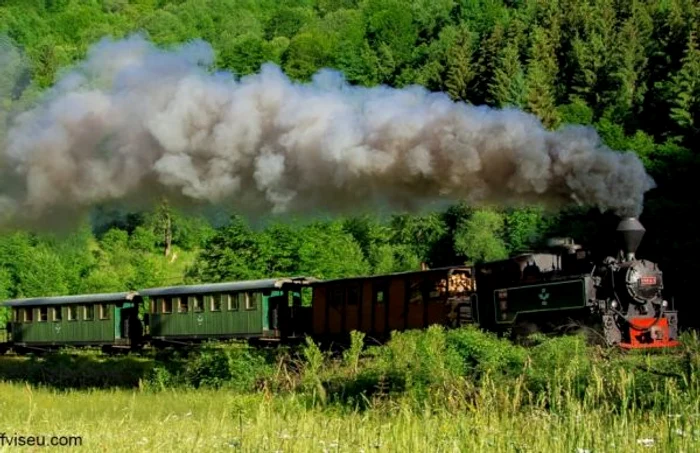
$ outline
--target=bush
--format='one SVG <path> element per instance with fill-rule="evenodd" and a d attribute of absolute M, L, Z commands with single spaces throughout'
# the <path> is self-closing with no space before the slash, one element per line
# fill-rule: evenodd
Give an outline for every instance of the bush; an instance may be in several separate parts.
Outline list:
<path fill-rule="evenodd" d="M 263 382 L 270 378 L 272 369 L 261 353 L 247 346 L 233 345 L 219 345 L 214 343 L 202 345 L 202 348 L 183 358 L 175 356 L 162 357 L 152 371 L 148 378 L 147 387 L 156 389 L 160 388 L 182 386 L 197 388 L 225 388 L 241 392 L 252 392 Z"/>
<path fill-rule="evenodd" d="M 503 379 L 513 379 L 522 374 L 527 358 L 527 350 L 505 339 L 499 338 L 494 333 L 482 331 L 476 327 L 469 326 L 464 328 L 452 330 L 447 333 L 447 340 L 451 348 L 460 356 L 462 363 L 461 374 L 477 381 L 487 375 L 499 382 Z"/>

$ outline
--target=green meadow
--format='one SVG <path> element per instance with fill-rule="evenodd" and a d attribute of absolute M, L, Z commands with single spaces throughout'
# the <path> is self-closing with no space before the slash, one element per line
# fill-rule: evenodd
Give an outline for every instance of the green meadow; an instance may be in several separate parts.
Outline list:
<path fill-rule="evenodd" d="M 3 357 L 0 363 L 0 425 L 7 436 L 81 436 L 84 451 L 214 451 L 321 452 L 422 451 L 569 452 L 698 451 L 700 444 L 699 344 L 698 336 L 684 335 L 684 346 L 673 352 L 629 353 L 592 348 L 579 337 L 543 338 L 523 347 L 470 328 L 447 331 L 435 327 L 425 332 L 398 333 L 386 346 L 369 346 L 357 333 L 350 348 L 329 353 L 310 342 L 298 348 L 253 349 L 241 344 L 207 345 L 197 350 L 118 357 L 71 350 L 43 357 Z"/>

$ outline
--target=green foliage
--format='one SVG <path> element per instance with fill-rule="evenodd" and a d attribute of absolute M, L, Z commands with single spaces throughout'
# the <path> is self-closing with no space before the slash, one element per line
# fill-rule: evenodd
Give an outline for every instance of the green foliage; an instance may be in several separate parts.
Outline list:
<path fill-rule="evenodd" d="M 521 373 L 525 366 L 527 355 L 525 349 L 514 345 L 506 339 L 502 339 L 491 333 L 487 333 L 475 328 L 469 327 L 447 332 L 447 341 L 461 358 L 461 374 L 478 379 L 488 376 L 500 382 L 500 379 L 513 379 Z"/>
<path fill-rule="evenodd" d="M 670 116 L 674 120 L 681 130 L 695 136 L 700 129 L 700 124 L 697 123 L 700 113 L 700 50 L 695 32 L 690 32 L 687 44 L 682 61 L 682 65 L 678 72 L 673 75 L 670 89 L 672 97 L 672 106 Z"/>
<path fill-rule="evenodd" d="M 184 354 L 177 353 L 164 355 L 156 358 L 152 366 L 144 377 L 142 384 L 146 389 L 161 390 L 178 387 L 195 388 L 223 388 L 237 392 L 252 392 L 258 389 L 259 384 L 270 378 L 273 369 L 261 353 L 248 346 L 237 344 L 226 344 L 204 343 L 200 348 Z"/>
<path fill-rule="evenodd" d="M 556 108 L 555 85 L 558 69 L 554 43 L 545 29 L 538 27 L 533 31 L 532 46 L 529 59 L 526 84 L 527 88 L 527 105 L 529 110 L 540 118 L 546 127 L 555 128 L 559 125 L 559 118 Z"/>
<path fill-rule="evenodd" d="M 525 73 L 521 65 L 518 47 L 514 42 L 509 42 L 502 51 L 495 67 L 492 82 L 489 86 L 489 96 L 498 107 L 521 107 L 525 101 L 526 84 Z"/>
<path fill-rule="evenodd" d="M 504 216 L 497 212 L 483 209 L 475 210 L 471 217 L 459 224 L 454 236 L 454 247 L 456 252 L 466 257 L 473 262 L 489 261 L 506 258 L 507 256 L 507 249 L 502 237 L 504 225 Z"/>
<path fill-rule="evenodd" d="M 460 30 L 457 38 L 448 52 L 447 73 L 447 77 L 445 83 L 447 91 L 454 100 L 468 100 L 468 87 L 474 75 L 474 70 L 472 61 L 472 56 L 474 52 L 473 34 L 465 30 Z"/>
<path fill-rule="evenodd" d="M 239 343 L 203 344 L 199 348 L 162 351 L 153 355 L 146 351 L 144 356 L 106 356 L 96 351 L 68 349 L 38 357 L 0 357 L 0 379 L 63 389 L 137 387 L 150 393 L 171 395 L 183 389 L 200 389 L 190 397 L 198 399 L 210 389 L 225 389 L 227 394 L 270 396 L 269 389 L 291 394 L 302 404 L 309 402 L 338 409 L 385 409 L 399 405 L 405 409 L 427 411 L 430 419 L 441 411 L 492 413 L 499 411 L 523 414 L 535 413 L 556 418 L 574 410 L 583 413 L 598 411 L 624 417 L 633 414 L 648 416 L 682 414 L 682 407 L 695 407 L 700 397 L 699 353 L 700 341 L 696 332 L 681 334 L 682 347 L 674 351 L 631 351 L 604 350 L 586 345 L 582 336 L 568 336 L 548 338 L 542 335 L 534 346 L 525 347 L 472 326 L 458 329 L 448 329 L 435 325 L 421 331 L 394 332 L 390 340 L 383 345 L 363 348 L 364 336 L 358 333 L 352 335 L 350 347 L 340 357 L 327 352 L 310 339 L 296 348 L 256 349 Z"/>
<path fill-rule="evenodd" d="M 589 125 L 593 124 L 593 120 L 594 112 L 586 103 L 582 98 L 574 97 L 570 103 L 561 105 L 558 108 L 561 119 L 563 123 L 572 124 Z"/>
<path fill-rule="evenodd" d="M 359 365 L 360 356 L 364 347 L 364 339 L 366 335 L 364 332 L 352 331 L 351 334 L 351 343 L 349 348 L 343 353 L 343 357 L 346 365 L 355 373 L 357 373 Z"/>
<path fill-rule="evenodd" d="M 184 371 L 184 378 L 187 384 L 196 388 L 201 387 L 220 387 L 225 386 L 233 390 L 242 391 L 250 391 L 254 390 L 258 380 L 263 378 L 270 371 L 263 357 L 248 348 L 204 348 L 198 352 L 194 359 L 188 361 Z"/>
<path fill-rule="evenodd" d="M 321 381 L 321 372 L 325 359 L 323 353 L 315 342 L 308 336 L 302 352 L 305 361 L 302 379 L 302 384 L 312 396 L 314 400 L 318 399 L 318 402 L 325 403 L 327 398 L 327 393 Z"/>
<path fill-rule="evenodd" d="M 369 273 L 369 268 L 360 248 L 351 235 L 345 232 L 340 222 L 314 223 L 303 228 L 301 234 L 304 239 L 299 246 L 298 254 L 299 258 L 298 267 L 302 274 L 317 276 L 319 278 L 333 278 L 365 275 Z"/>
<path fill-rule="evenodd" d="M 540 394 L 542 398 L 546 398 L 552 404 L 557 404 L 561 401 L 572 397 L 577 398 L 583 398 L 590 380 L 592 366 L 589 351 L 586 346 L 584 336 L 569 336 L 545 341 L 532 349 L 530 355 L 530 361 L 526 372 L 528 389 L 535 393 Z"/>

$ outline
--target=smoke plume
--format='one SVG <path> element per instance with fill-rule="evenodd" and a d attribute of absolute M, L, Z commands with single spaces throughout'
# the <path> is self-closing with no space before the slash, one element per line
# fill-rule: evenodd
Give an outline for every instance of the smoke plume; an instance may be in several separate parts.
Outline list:
<path fill-rule="evenodd" d="M 496 109 L 453 102 L 445 93 L 432 93 L 422 88 L 359 87 L 349 85 L 339 73 L 328 69 L 318 72 L 310 83 L 293 83 L 276 65 L 265 64 L 259 73 L 238 78 L 228 73 L 210 71 L 215 56 L 210 46 L 198 40 L 171 50 L 159 49 L 138 34 L 120 41 L 105 39 L 90 49 L 86 59 L 65 75 L 34 106 L 16 117 L 0 151 L 0 217 L 46 222 L 49 215 L 77 216 L 95 205 L 111 201 L 145 203 L 165 195 L 183 207 L 214 204 L 244 212 L 297 213 L 358 210 L 366 208 L 414 208 L 431 201 L 450 200 L 501 204 L 530 202 L 558 206 L 575 203 L 627 215 L 640 215 L 645 192 L 655 185 L 633 152 L 616 152 L 606 148 L 591 127 L 567 126 L 548 132 L 535 116 L 513 109 Z"/>

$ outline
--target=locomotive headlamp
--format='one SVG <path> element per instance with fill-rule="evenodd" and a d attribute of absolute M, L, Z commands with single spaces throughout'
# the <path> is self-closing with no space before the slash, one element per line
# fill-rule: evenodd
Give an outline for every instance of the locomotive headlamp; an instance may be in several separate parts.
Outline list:
<path fill-rule="evenodd" d="M 663 300 L 662 303 L 662 307 L 666 308 L 668 306 L 668 302 L 667 300 Z"/>
<path fill-rule="evenodd" d="M 611 306 L 613 308 L 617 308 L 618 306 L 618 305 L 617 301 L 612 301 Z"/>

